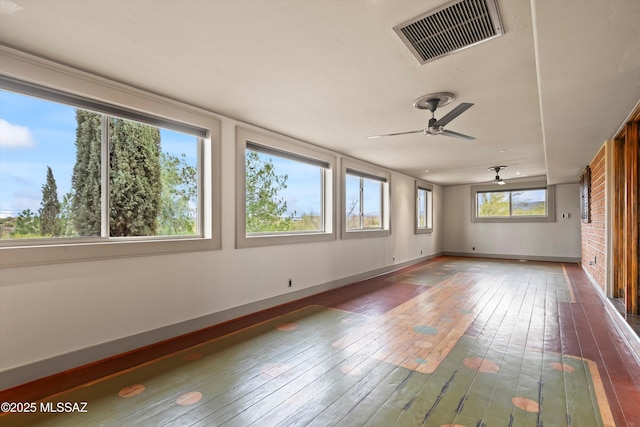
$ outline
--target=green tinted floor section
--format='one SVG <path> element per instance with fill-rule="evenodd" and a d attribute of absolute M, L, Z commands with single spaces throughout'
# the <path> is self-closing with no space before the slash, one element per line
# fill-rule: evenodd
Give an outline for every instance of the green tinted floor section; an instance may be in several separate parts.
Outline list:
<path fill-rule="evenodd" d="M 585 360 L 527 348 L 516 334 L 505 340 L 498 334 L 483 330 L 475 336 L 462 336 L 432 373 L 423 373 L 392 363 L 378 356 L 392 348 L 398 352 L 397 339 L 402 330 L 371 317 L 315 306 L 297 311 L 48 399 L 55 408 L 57 402 L 87 402 L 86 413 L 48 413 L 12 415 L 0 418 L 1 425 L 82 426 L 160 426 L 164 425 L 227 426 L 311 426 L 330 425 L 353 426 L 603 426 L 603 419 L 597 396 L 604 397 L 597 372 L 592 363 Z"/>

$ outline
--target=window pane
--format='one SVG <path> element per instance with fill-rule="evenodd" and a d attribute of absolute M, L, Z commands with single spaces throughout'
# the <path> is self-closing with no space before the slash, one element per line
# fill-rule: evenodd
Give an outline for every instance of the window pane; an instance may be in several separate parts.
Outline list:
<path fill-rule="evenodd" d="M 197 231 L 197 199 L 198 195 L 197 158 L 197 137 L 184 134 L 116 117 L 108 117 L 109 169 L 109 237 L 176 235 L 195 235 Z"/>
<path fill-rule="evenodd" d="M 74 202 L 74 176 L 81 172 L 75 167 L 78 157 L 82 156 L 84 169 L 100 171 L 100 131 L 96 134 L 89 129 L 77 129 L 76 108 L 11 92 L 0 90 L 0 189 L 0 237 L 4 239 L 70 237 L 100 235 L 100 216 L 91 219 L 83 207 Z M 100 212 L 100 180 L 81 187 L 86 199 L 90 199 L 91 208 Z M 97 152 L 85 151 L 78 154 L 76 150 L 77 139 L 85 139 L 88 146 L 98 146 Z"/>
<path fill-rule="evenodd" d="M 426 191 L 427 199 L 427 206 L 426 210 L 427 220 L 427 228 L 432 229 L 433 227 L 433 195 L 432 191 L 428 190 Z"/>
<path fill-rule="evenodd" d="M 365 178 L 362 178 L 363 184 L 363 194 L 362 198 L 363 210 L 363 228 L 382 228 L 382 182 Z"/>
<path fill-rule="evenodd" d="M 418 190 L 417 201 L 417 212 L 418 228 L 427 228 L 427 190 L 419 188 Z"/>
<path fill-rule="evenodd" d="M 509 217 L 509 192 L 486 192 L 484 193 L 477 193 L 477 217 Z"/>
<path fill-rule="evenodd" d="M 176 235 L 194 235 L 199 234 L 198 225 L 199 221 L 198 202 L 199 191 L 198 184 L 199 180 L 198 165 L 199 137 L 160 128 L 161 145 L 160 162 L 160 176 L 162 188 L 161 193 L 161 208 L 158 214 L 157 222 L 158 222 L 157 234 L 165 236 Z"/>
<path fill-rule="evenodd" d="M 345 179 L 346 181 L 345 200 L 346 216 L 346 230 L 352 230 L 361 229 L 362 227 L 360 220 L 361 205 L 360 202 L 360 177 L 347 174 Z"/>
<path fill-rule="evenodd" d="M 318 166 L 252 150 L 246 150 L 246 234 L 259 233 L 272 233 L 311 232 L 324 231 L 323 196 L 324 168 Z"/>
<path fill-rule="evenodd" d="M 532 190 L 527 190 L 513 191 L 511 195 L 512 197 L 512 216 L 541 216 L 546 215 L 546 190 L 542 189 L 534 189 Z"/>

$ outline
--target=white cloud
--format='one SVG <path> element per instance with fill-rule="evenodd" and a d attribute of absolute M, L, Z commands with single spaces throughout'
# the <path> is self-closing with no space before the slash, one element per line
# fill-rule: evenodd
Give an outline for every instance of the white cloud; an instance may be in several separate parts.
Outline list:
<path fill-rule="evenodd" d="M 35 145 L 31 132 L 26 126 L 14 125 L 3 119 L 0 119 L 0 147 L 9 148 L 29 148 Z"/>
<path fill-rule="evenodd" d="M 12 15 L 17 12 L 23 9 L 23 7 L 10 0 L 0 0 L 0 13 L 3 14 Z"/>

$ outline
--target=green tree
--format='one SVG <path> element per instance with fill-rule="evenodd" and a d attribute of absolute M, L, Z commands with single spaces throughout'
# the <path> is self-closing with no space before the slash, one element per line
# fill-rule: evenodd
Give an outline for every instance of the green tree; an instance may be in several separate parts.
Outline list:
<path fill-rule="evenodd" d="M 42 187 L 42 196 L 41 207 L 39 211 L 40 221 L 40 231 L 42 236 L 58 236 L 60 233 L 60 226 L 58 217 L 60 213 L 60 204 L 57 193 L 57 186 L 51 167 L 47 165 L 46 183 Z"/>
<path fill-rule="evenodd" d="M 11 237 L 18 238 L 35 238 L 40 237 L 40 220 L 38 216 L 29 209 L 26 209 L 21 212 L 17 218 L 16 221 L 14 230 Z"/>
<path fill-rule="evenodd" d="M 72 210 L 73 200 L 73 194 L 70 192 L 64 196 L 60 206 L 60 236 L 68 237 L 72 237 L 77 235 L 74 225 L 73 220 L 73 214 Z"/>
<path fill-rule="evenodd" d="M 478 193 L 479 197 L 478 202 L 478 216 L 481 217 L 504 216 L 509 216 L 509 201 L 508 192 L 490 192 L 486 193 Z"/>
<path fill-rule="evenodd" d="M 74 166 L 72 178 L 72 190 L 73 196 L 71 206 L 71 215 L 76 232 L 81 236 L 99 236 L 101 232 L 101 163 L 102 115 L 78 109 L 76 109 L 76 162 Z"/>
<path fill-rule="evenodd" d="M 71 217 L 77 234 L 81 236 L 93 236 L 101 234 L 101 146 L 103 122 L 108 123 L 109 151 L 109 222 L 110 236 L 140 236 L 157 235 L 157 219 L 161 204 L 160 153 L 160 133 L 158 128 L 114 117 L 105 119 L 102 115 L 82 110 L 76 110 L 76 159 L 72 179 Z"/>
<path fill-rule="evenodd" d="M 165 153 L 161 153 L 160 160 L 162 189 L 161 198 L 161 207 L 158 219 L 158 234 L 163 235 L 185 235 L 194 234 L 196 230 L 197 176 L 196 168 L 187 163 L 185 153 L 178 157 Z"/>
<path fill-rule="evenodd" d="M 279 195 L 279 191 L 286 188 L 287 175 L 277 175 L 271 159 L 265 160 L 260 158 L 257 152 L 247 150 L 246 158 L 246 229 L 247 233 L 256 232 L 291 231 L 291 216 L 286 216 L 287 204 Z"/>
<path fill-rule="evenodd" d="M 109 118 L 109 134 L 110 176 L 109 180 L 110 200 L 110 236 L 152 236 L 157 234 L 157 220 L 160 209 L 162 190 L 160 160 L 160 132 L 158 128 L 118 118 Z"/>

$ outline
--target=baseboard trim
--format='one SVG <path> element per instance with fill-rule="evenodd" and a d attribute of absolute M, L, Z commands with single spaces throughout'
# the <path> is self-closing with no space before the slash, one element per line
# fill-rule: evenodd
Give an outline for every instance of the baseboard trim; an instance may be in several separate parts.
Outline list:
<path fill-rule="evenodd" d="M 241 319 L 252 314 L 264 312 L 302 300 L 308 297 L 407 267 L 441 256 L 442 252 L 394 264 L 269 298 L 145 332 L 70 352 L 0 372 L 0 396 L 21 396 L 18 389 L 24 386 L 34 388 L 36 382 L 45 380 L 49 383 L 65 385 L 58 388 L 64 389 L 73 384 L 62 378 L 71 376 L 80 369 L 92 368 L 96 373 L 96 378 L 111 374 L 109 364 L 123 366 L 113 361 L 116 359 L 129 358 L 131 367 L 141 363 L 153 349 L 156 354 L 162 348 L 172 352 L 194 345 L 210 336 L 207 330 Z M 97 365 L 105 365 L 98 369 Z"/>
<path fill-rule="evenodd" d="M 591 284 L 596 290 L 598 294 L 601 298 L 605 309 L 610 318 L 629 348 L 636 359 L 640 364 L 640 338 L 632 328 L 610 299 L 608 298 L 603 290 L 586 269 L 581 264 L 581 268 L 589 280 Z"/>
<path fill-rule="evenodd" d="M 470 257 L 479 258 L 502 259 L 516 260 L 537 261 L 571 263 L 581 263 L 581 257 L 569 257 L 547 256 L 525 255 L 501 254 L 494 254 L 470 252 L 452 252 L 446 251 L 441 254 L 445 256 Z"/>
<path fill-rule="evenodd" d="M 631 327 L 614 305 L 608 298 L 603 298 L 605 303 L 606 310 L 616 327 L 639 363 L 640 363 L 640 338 Z"/>

